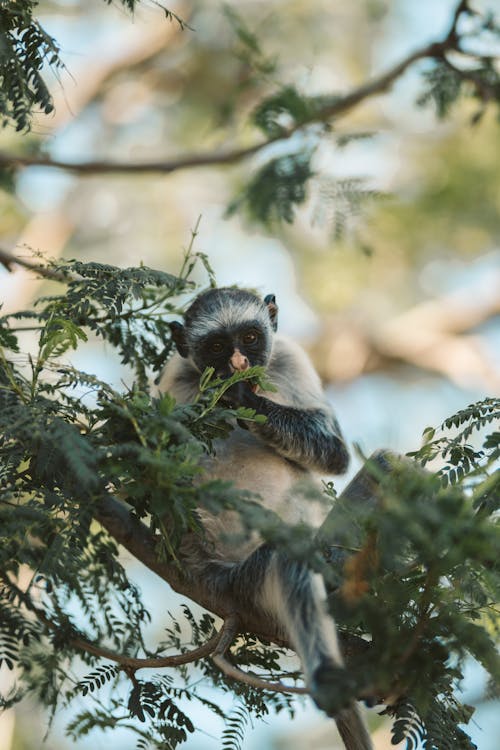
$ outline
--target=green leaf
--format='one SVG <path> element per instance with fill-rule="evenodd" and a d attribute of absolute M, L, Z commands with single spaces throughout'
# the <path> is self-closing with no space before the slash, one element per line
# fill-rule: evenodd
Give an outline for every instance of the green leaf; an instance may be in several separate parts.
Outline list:
<path fill-rule="evenodd" d="M 271 159 L 253 176 L 247 186 L 238 197 L 234 199 L 228 208 L 227 213 L 231 215 L 240 210 L 244 210 L 253 219 L 268 225 L 278 221 L 293 222 L 296 208 L 305 202 L 307 195 L 307 183 L 314 173 L 311 166 L 311 161 L 314 149 L 307 149 L 297 153 L 293 153 Z"/>

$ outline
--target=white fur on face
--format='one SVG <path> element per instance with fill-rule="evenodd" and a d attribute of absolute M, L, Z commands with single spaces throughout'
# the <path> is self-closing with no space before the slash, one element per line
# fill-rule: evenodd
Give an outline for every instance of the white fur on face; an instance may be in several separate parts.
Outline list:
<path fill-rule="evenodd" d="M 226 329 L 248 320 L 258 320 L 271 333 L 271 327 L 267 311 L 262 302 L 257 298 L 246 298 L 236 299 L 229 296 L 216 297 L 208 302 L 205 309 L 199 310 L 189 325 L 189 338 L 194 341 L 218 329 Z"/>

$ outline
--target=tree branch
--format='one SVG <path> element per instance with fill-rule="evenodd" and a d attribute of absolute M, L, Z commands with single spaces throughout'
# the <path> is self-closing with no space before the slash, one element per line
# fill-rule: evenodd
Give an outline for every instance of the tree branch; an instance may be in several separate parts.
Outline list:
<path fill-rule="evenodd" d="M 272 620 L 253 608 L 238 606 L 230 589 L 225 591 L 220 586 L 215 593 L 206 586 L 201 575 L 198 579 L 188 578 L 177 564 L 158 559 L 156 549 L 159 537 L 152 534 L 122 503 L 110 496 L 101 499 L 94 510 L 94 516 L 113 538 L 141 562 L 168 583 L 176 592 L 189 598 L 222 618 L 228 624 L 216 655 L 222 654 L 231 628 L 238 622 L 241 631 L 250 632 L 264 640 L 268 640 L 280 645 L 289 646 Z M 380 477 L 390 472 L 398 458 L 385 451 L 377 451 L 359 471 L 339 497 L 318 535 L 318 542 L 324 546 L 343 546 L 344 540 L 337 532 L 337 520 L 347 514 L 356 514 L 359 518 L 371 512 L 377 501 Z M 347 651 L 353 653 L 359 652 L 358 642 L 350 638 Z M 343 565 L 345 555 L 332 555 L 331 565 Z M 367 645 L 362 641 L 362 648 Z"/>
<path fill-rule="evenodd" d="M 452 18 L 452 22 L 449 31 L 445 40 L 447 42 L 452 46 L 456 47 L 459 41 L 458 32 L 458 24 L 461 16 L 466 13 L 471 15 L 473 12 L 470 7 L 469 0 L 459 0 Z"/>
<path fill-rule="evenodd" d="M 245 672 L 228 661 L 226 654 L 240 627 L 239 618 L 235 615 L 231 615 L 226 620 L 220 632 L 220 638 L 217 646 L 212 656 L 213 661 L 226 676 L 243 683 L 259 689 L 269 690 L 275 692 L 285 693 L 308 694 L 308 688 L 302 687 L 288 686 L 280 682 L 271 682 Z"/>
<path fill-rule="evenodd" d="M 241 608 L 235 610 L 235 604 L 231 591 L 225 592 L 219 588 L 216 593 L 206 587 L 202 578 L 196 579 L 187 576 L 178 564 L 158 559 L 156 550 L 160 537 L 152 534 L 143 523 L 130 512 L 123 503 L 110 496 L 101 499 L 94 510 L 95 517 L 111 536 L 137 559 L 164 580 L 178 593 L 189 598 L 225 620 L 234 616 L 238 617 L 243 630 L 254 633 L 263 639 L 272 641 L 281 645 L 287 645 L 271 620 L 266 620 L 262 613 Z"/>
<path fill-rule="evenodd" d="M 213 653 L 217 646 L 223 633 L 223 629 L 219 632 L 215 632 L 213 636 L 200 647 L 176 655 L 138 658 L 121 654 L 100 646 L 80 636 L 73 636 L 68 639 L 67 643 L 77 650 L 115 662 L 121 666 L 130 669 L 175 667 L 195 661 Z M 55 623 L 38 607 L 34 603 L 29 595 L 21 589 L 10 579 L 3 577 L 5 585 L 15 593 L 29 611 L 49 630 L 56 633 L 60 630 L 59 626 Z"/>
<path fill-rule="evenodd" d="M 0 168 L 10 167 L 16 168 L 34 166 L 41 166 L 75 172 L 83 176 L 108 173 L 113 174 L 156 173 L 165 174 L 190 168 L 218 165 L 232 164 L 250 156 L 264 148 L 268 145 L 284 138 L 282 136 L 273 138 L 250 147 L 223 152 L 213 152 L 190 155 L 178 159 L 150 162 L 125 163 L 102 160 L 78 162 L 56 160 L 42 156 L 15 156 L 0 151 Z"/>
<path fill-rule="evenodd" d="M 288 686 L 280 682 L 272 682 L 245 672 L 228 661 L 226 654 L 237 633 L 241 631 L 250 632 L 263 639 L 282 645 L 287 645 L 272 619 L 267 619 L 263 613 L 244 608 L 238 608 L 230 591 L 225 592 L 219 588 L 215 592 L 206 587 L 202 578 L 195 580 L 186 576 L 178 565 L 157 559 L 156 549 L 159 537 L 151 533 L 148 528 L 131 513 L 123 503 L 108 495 L 100 499 L 94 508 L 94 517 L 108 532 L 111 536 L 137 559 L 167 582 L 177 592 L 184 595 L 222 618 L 224 622 L 220 632 L 216 633 L 203 645 L 186 653 L 169 656 L 138 658 L 120 654 L 91 642 L 77 634 L 69 636 L 67 643 L 73 648 L 115 662 L 125 669 L 175 667 L 211 655 L 215 664 L 227 677 L 260 689 L 283 693 L 308 694 L 306 687 Z M 377 485 L 377 471 L 384 473 L 390 469 L 388 454 L 380 453 L 375 455 L 370 469 L 363 467 L 341 496 L 346 503 L 371 506 Z M 36 606 L 29 595 L 8 578 L 2 577 L 5 583 L 44 626 L 53 632 L 59 632 L 59 627 L 40 608 Z M 366 641 L 348 635 L 345 652 L 349 655 L 362 653 L 367 646 Z M 335 535 L 330 533 L 328 521 L 322 531 L 323 540 L 336 544 Z"/>
<path fill-rule="evenodd" d="M 12 266 L 17 265 L 21 266 L 36 273 L 36 274 L 45 278 L 62 282 L 66 282 L 71 279 L 71 277 L 47 266 L 19 257 L 4 249 L 0 248 L 0 265 L 3 265 L 10 273 L 13 269 Z"/>
<path fill-rule="evenodd" d="M 319 109 L 308 117 L 277 135 L 246 148 L 231 149 L 214 152 L 193 154 L 178 158 L 151 162 L 124 163 L 105 160 L 95 160 L 86 162 L 57 160 L 44 156 L 16 156 L 0 151 L 0 167 L 19 168 L 33 166 L 40 166 L 59 169 L 77 173 L 82 176 L 97 174 L 122 174 L 155 173 L 166 174 L 187 169 L 233 164 L 254 155 L 274 143 L 286 141 L 296 132 L 313 123 L 325 122 L 345 114 L 364 100 L 384 92 L 416 62 L 426 58 L 443 58 L 445 52 L 458 49 L 458 40 L 457 25 L 462 14 L 470 11 L 467 0 L 461 0 L 455 11 L 451 27 L 445 38 L 440 41 L 428 44 L 407 55 L 403 60 L 381 75 L 361 85 L 348 94 Z"/>
<path fill-rule="evenodd" d="M 213 636 L 200 647 L 179 654 L 167 656 L 147 657 L 132 657 L 117 653 L 103 647 L 97 645 L 80 637 L 71 638 L 70 642 L 73 647 L 77 649 L 88 653 L 117 663 L 121 666 L 135 670 L 143 668 L 154 668 L 175 667 L 192 662 L 210 655 L 214 650 L 220 638 L 220 633 L 216 632 Z M 57 625 L 53 627 L 57 630 Z"/>

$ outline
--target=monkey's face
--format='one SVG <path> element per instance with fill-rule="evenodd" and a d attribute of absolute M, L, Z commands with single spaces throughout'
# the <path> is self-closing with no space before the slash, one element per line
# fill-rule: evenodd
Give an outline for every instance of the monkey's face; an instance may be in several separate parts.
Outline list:
<path fill-rule="evenodd" d="M 186 313 L 184 325 L 177 322 L 169 323 L 172 333 L 172 337 L 181 356 L 190 358 L 201 373 L 208 367 L 213 367 L 219 377 L 226 377 L 237 371 L 243 371 L 253 366 L 266 366 L 270 358 L 273 335 L 277 325 L 277 307 L 275 297 L 269 294 L 264 300 L 251 292 L 234 288 L 210 289 L 198 296 Z"/>
<path fill-rule="evenodd" d="M 265 366 L 268 362 L 271 348 L 268 331 L 264 330 L 258 321 L 250 321 L 236 327 L 215 330 L 200 339 L 190 353 L 197 367 L 201 372 L 208 367 L 213 367 L 218 377 L 228 377 L 236 371 L 243 371 L 256 365 Z"/>

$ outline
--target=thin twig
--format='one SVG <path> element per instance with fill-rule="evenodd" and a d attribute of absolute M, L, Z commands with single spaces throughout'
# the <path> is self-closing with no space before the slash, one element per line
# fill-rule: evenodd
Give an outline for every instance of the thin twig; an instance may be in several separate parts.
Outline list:
<path fill-rule="evenodd" d="M 87 640 L 79 636 L 71 636 L 67 642 L 74 649 L 115 662 L 127 671 L 145 668 L 154 668 L 175 667 L 192 662 L 212 654 L 213 661 L 226 675 L 234 679 L 257 688 L 277 692 L 307 694 L 309 690 L 298 687 L 289 687 L 281 683 L 268 682 L 257 677 L 246 673 L 228 662 L 225 655 L 238 631 L 239 627 L 239 621 L 236 614 L 228 617 L 220 631 L 215 633 L 208 641 L 198 648 L 183 653 L 170 656 L 137 658 L 117 653 Z M 13 590 L 29 611 L 47 628 L 56 634 L 59 630 L 59 626 L 47 617 L 45 613 L 34 604 L 30 596 L 9 579 L 2 576 L 7 587 Z"/>
<path fill-rule="evenodd" d="M 495 98 L 499 91 L 499 86 L 490 84 L 477 73 L 480 72 L 476 69 L 466 69 L 458 68 L 447 59 L 444 55 L 442 59 L 444 65 L 458 76 L 461 80 L 472 83 L 480 98 L 485 104 Z"/>
<path fill-rule="evenodd" d="M 215 632 L 208 641 L 198 648 L 178 654 L 169 656 L 147 657 L 139 658 L 117 653 L 109 649 L 100 646 L 80 636 L 72 636 L 67 641 L 70 646 L 78 650 L 115 662 L 125 668 L 134 670 L 145 668 L 175 667 L 198 660 L 211 654 L 217 646 L 223 634 L 223 629 L 219 632 Z M 21 589 L 7 577 L 2 576 L 6 586 L 15 592 L 24 605 L 46 627 L 53 632 L 59 632 L 59 626 L 50 619 L 41 609 L 36 606 L 29 595 Z"/>
<path fill-rule="evenodd" d="M 449 43 L 452 46 L 457 46 L 458 40 L 458 34 L 457 29 L 460 18 L 465 13 L 472 14 L 473 12 L 469 5 L 469 0 L 460 0 L 454 12 L 451 25 L 445 41 Z"/>
<path fill-rule="evenodd" d="M 182 653 L 169 656 L 147 657 L 140 658 L 126 656 L 98 646 L 82 638 L 71 638 L 70 642 L 73 647 L 77 649 L 102 658 L 111 660 L 123 666 L 135 670 L 143 668 L 152 668 L 175 667 L 195 661 L 208 656 L 211 654 L 219 641 L 220 633 L 215 633 L 212 637 L 201 646 L 197 648 Z"/>
<path fill-rule="evenodd" d="M 280 682 L 271 682 L 245 672 L 228 661 L 225 655 L 234 639 L 239 629 L 239 621 L 236 615 L 232 615 L 226 619 L 220 633 L 220 640 L 215 650 L 212 655 L 212 660 L 216 665 L 227 677 L 259 689 L 283 693 L 308 694 L 308 689 L 304 687 L 296 687 L 288 686 Z"/>
<path fill-rule="evenodd" d="M 14 156 L 0 151 L 0 167 L 18 167 L 41 166 L 75 172 L 81 175 L 87 175 L 107 173 L 159 173 L 164 174 L 188 168 L 230 164 L 250 156 L 276 140 L 281 140 L 281 136 L 247 148 L 243 148 L 225 152 L 188 155 L 179 159 L 150 162 L 125 163 L 100 160 L 83 162 L 61 161 L 42 156 Z"/>
<path fill-rule="evenodd" d="M 0 248 L 0 265 L 2 265 L 9 271 L 13 270 L 12 266 L 17 265 L 32 271 L 45 278 L 58 281 L 65 283 L 73 278 L 69 275 L 35 262 L 24 259 L 4 249 Z"/>

